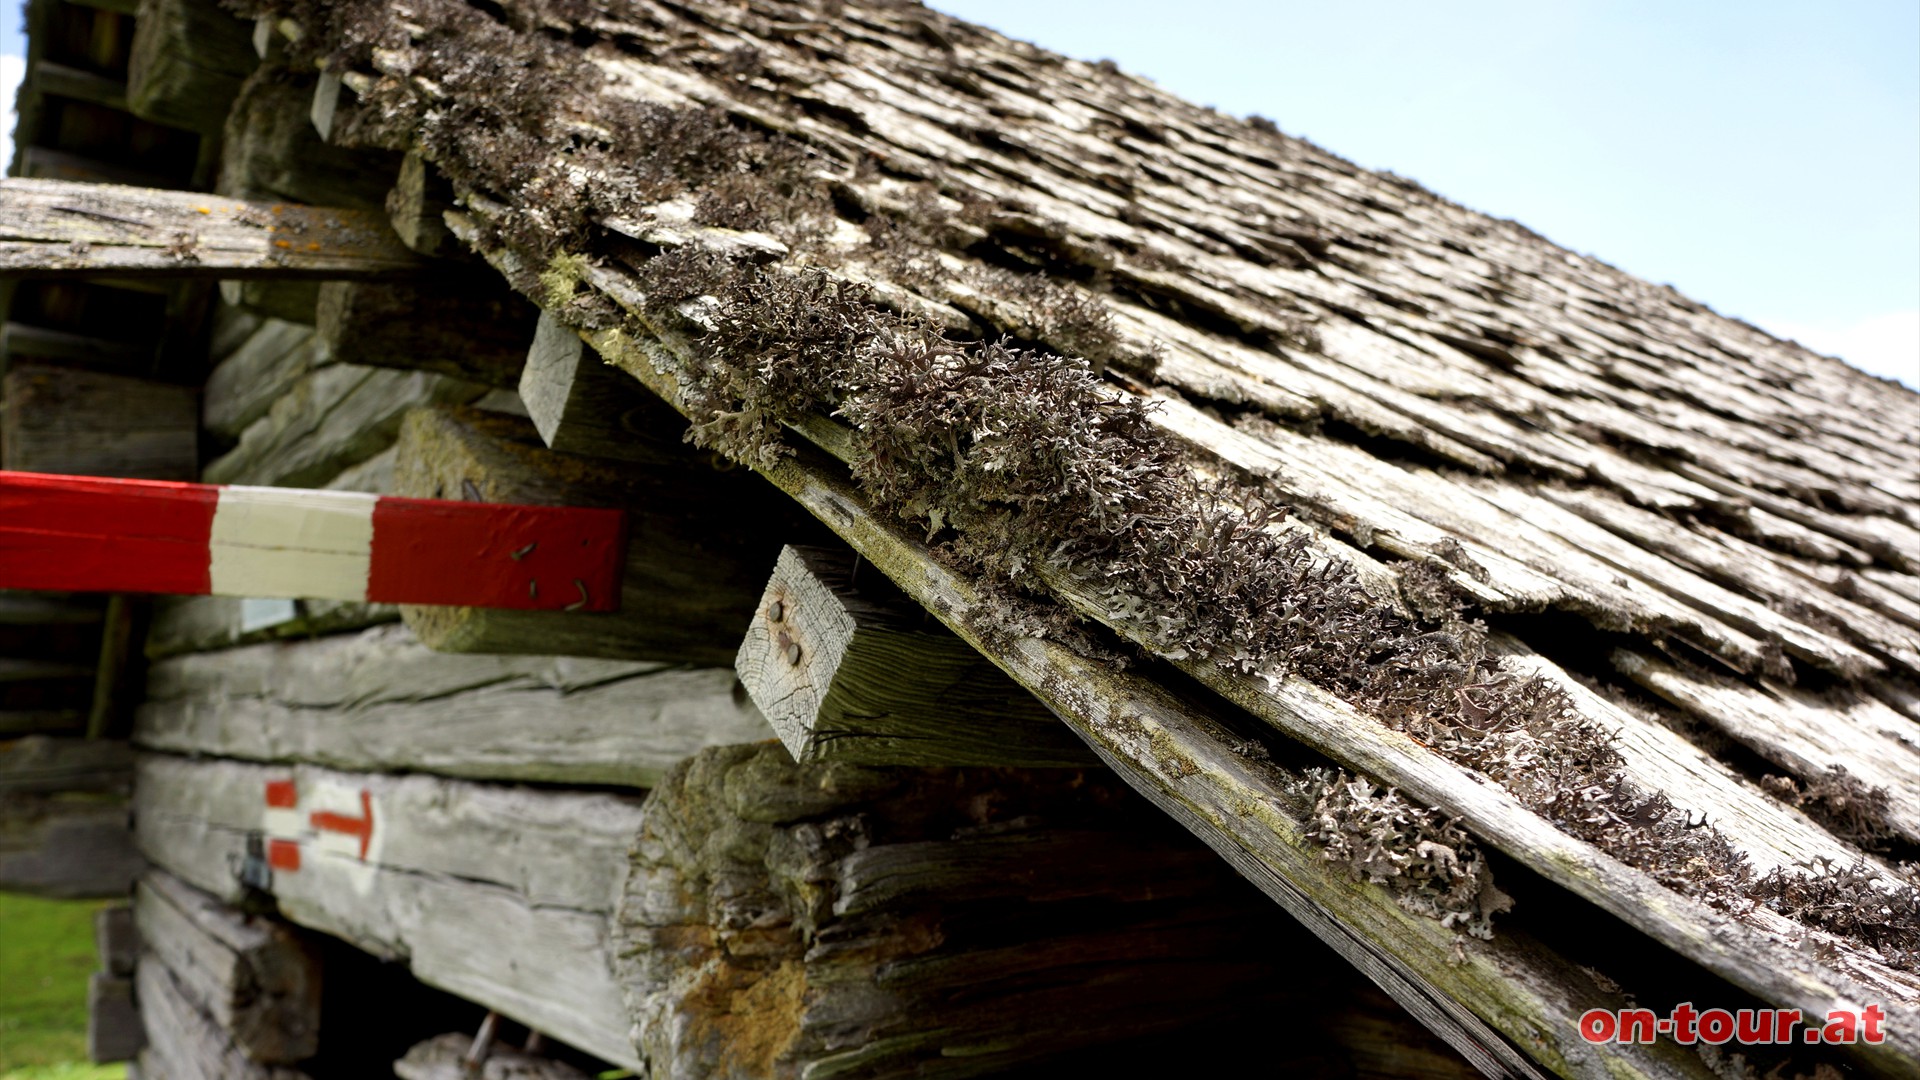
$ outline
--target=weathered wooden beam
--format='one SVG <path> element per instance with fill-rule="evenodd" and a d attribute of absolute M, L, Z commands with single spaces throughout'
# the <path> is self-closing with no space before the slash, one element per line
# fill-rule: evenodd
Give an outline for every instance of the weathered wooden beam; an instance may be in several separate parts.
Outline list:
<path fill-rule="evenodd" d="M 132 907 L 127 904 L 117 904 L 97 910 L 94 923 L 96 951 L 102 970 L 110 974 L 123 976 L 132 975 L 138 956 L 140 943 L 134 925 Z"/>
<path fill-rule="evenodd" d="M 247 427 L 235 448 L 207 465 L 201 477 L 208 482 L 300 487 L 324 483 L 351 465 L 365 460 L 395 444 L 407 411 L 420 407 L 471 402 L 488 392 L 484 386 L 426 372 L 334 364 L 311 371 L 271 405 L 267 414 Z"/>
<path fill-rule="evenodd" d="M 399 243 L 381 215 L 354 209 L 334 209 L 110 184 L 10 178 L 0 180 L 0 277 L 102 278 L 182 277 L 236 279 L 265 277 L 355 279 L 401 278 L 417 272 L 423 261 Z"/>
<path fill-rule="evenodd" d="M 126 370 L 135 366 L 150 364 L 156 352 L 153 342 L 110 340 L 18 322 L 9 321 L 0 326 L 0 372 L 7 365 L 33 360 L 50 361 L 69 366 Z"/>
<path fill-rule="evenodd" d="M 251 26 L 222 8 L 216 0 L 140 0 L 129 65 L 128 82 L 129 107 L 137 116 L 210 135 L 219 135 L 242 83 L 258 64 L 251 43 Z"/>
<path fill-rule="evenodd" d="M 88 983 L 86 1037 L 88 1060 L 97 1064 L 125 1061 L 135 1057 L 147 1044 L 146 1034 L 133 994 L 133 980 L 130 976 L 103 972 L 93 972 Z"/>
<path fill-rule="evenodd" d="M 408 283 L 329 282 L 320 286 L 316 318 L 317 340 L 336 362 L 428 371 L 494 387 L 515 388 L 520 382 L 538 314 L 533 305 L 501 284 L 496 276 L 457 272 L 439 274 Z"/>
<path fill-rule="evenodd" d="M 220 282 L 220 297 L 223 303 L 249 312 L 264 318 L 287 321 L 311 326 L 315 320 L 320 284 L 316 281 L 258 278 L 247 280 L 225 280 Z"/>
<path fill-rule="evenodd" d="M 606 363 L 571 328 L 542 311 L 518 383 L 519 394 L 546 446 L 561 453 L 635 461 L 656 460 L 660 428 L 676 430 L 680 427 L 647 391 L 621 370 Z"/>
<path fill-rule="evenodd" d="M 425 649 L 403 626 L 384 626 L 353 634 L 180 657 L 155 664 L 147 678 L 148 697 L 137 717 L 135 739 L 143 747 L 175 753 L 286 763 L 301 762 L 349 770 L 418 772 L 470 778 L 650 788 L 676 763 L 707 746 L 765 739 L 772 733 L 753 705 L 739 694 L 731 670 L 626 661 L 444 654 Z M 324 709 L 326 723 L 312 722 Z"/>
<path fill-rule="evenodd" d="M 418 776 L 397 777 L 153 755 L 141 761 L 135 792 L 138 841 L 158 866 L 231 904 L 263 886 L 289 921 L 339 937 L 379 956 L 403 961 L 420 981 L 462 996 L 616 1064 L 640 1068 L 627 1037 L 629 1022 L 607 960 L 606 923 L 627 849 L 639 829 L 640 803 L 628 797 L 488 785 Z"/>
<path fill-rule="evenodd" d="M 311 326 L 278 319 L 266 319 L 209 372 L 201 397 L 201 423 L 206 430 L 227 440 L 238 439 L 251 424 L 267 415 L 275 401 L 290 391 L 302 377 L 325 362 Z"/>
<path fill-rule="evenodd" d="M 132 478 L 177 480 L 193 478 L 198 466 L 197 394 L 190 388 L 119 375 L 39 365 L 15 365 L 3 380 L 4 404 L 0 406 L 0 467 L 9 470 Z"/>
<path fill-rule="evenodd" d="M 870 568 L 862 579 L 857 556 L 845 548 L 784 547 L 734 663 L 742 684 L 796 760 L 804 764 L 833 761 L 870 765 L 1090 766 L 1100 759 L 1041 703 Z"/>
<path fill-rule="evenodd" d="M 285 66 L 262 64 L 243 84 L 228 116 L 217 191 L 242 198 L 291 200 L 305 203 L 379 211 L 400 165 L 399 155 L 330 145 L 314 130 L 309 117 L 317 75 Z"/>
<path fill-rule="evenodd" d="M 223 1080 L 310 1080 L 306 1073 L 283 1066 L 265 1065 L 251 1060 L 212 1019 L 194 1005 L 177 976 L 161 961 L 149 954 L 137 967 L 135 987 L 149 1043 L 139 1056 L 137 1066 L 141 1080 L 192 1080 L 217 1076 Z"/>
<path fill-rule="evenodd" d="M 650 797 L 613 929 L 614 966 L 636 1024 L 636 1044 L 659 1075 L 739 1077 L 971 1076 L 1084 1053 L 1101 1045 L 1217 1020 L 1283 1013 L 1318 991 L 1315 980 L 1281 978 L 1302 938 L 1255 929 L 1269 912 L 1264 899 L 1105 770 L 906 770 L 794 764 L 779 746 L 762 744 L 707 750 L 674 771 Z"/>
<path fill-rule="evenodd" d="M 0 795 L 0 890 L 61 898 L 99 898 L 123 896 L 145 864 L 131 842 L 125 797 L 118 794 L 65 792 L 41 795 L 19 793 Z"/>
<path fill-rule="evenodd" d="M 474 410 L 438 409 L 412 412 L 402 427 L 395 484 L 402 494 L 536 505 L 611 506 L 629 511 L 630 539 L 618 613 L 586 617 L 564 613 L 510 612 L 448 607 L 403 607 L 408 626 L 429 646 L 447 651 L 576 655 L 728 665 L 757 600 L 765 567 L 773 561 L 785 528 L 813 531 L 748 476 L 713 476 L 700 455 L 677 443 L 677 431 L 653 429 L 652 458 L 646 467 L 555 453 L 545 448 L 529 420 Z"/>
<path fill-rule="evenodd" d="M 138 643 L 143 636 L 150 613 L 147 601 L 122 594 L 114 594 L 109 599 L 102 627 L 94 679 L 93 695 L 85 730 L 90 739 L 123 738 L 130 724 L 132 709 L 139 693 L 139 677 L 143 667 Z"/>
<path fill-rule="evenodd" d="M 264 1064 L 291 1064 L 312 1056 L 319 1049 L 322 971 L 319 954 L 311 939 L 276 918 L 244 913 L 158 869 L 143 876 L 135 889 L 134 916 L 143 947 L 170 971 L 182 995 L 211 1020 L 250 1060 Z"/>
<path fill-rule="evenodd" d="M 63 64 L 43 59 L 32 66 L 22 92 L 56 96 L 95 103 L 114 109 L 127 109 L 127 84 L 119 80 Z"/>
<path fill-rule="evenodd" d="M 31 736 L 0 742 L 0 795 L 23 793 L 48 794 L 66 792 L 126 793 L 132 780 L 133 753 L 125 741 Z"/>
<path fill-rule="evenodd" d="M 391 225 L 406 246 L 421 255 L 442 258 L 464 253 L 465 249 L 447 227 L 443 215 L 454 206 L 455 194 L 450 182 L 417 151 L 411 151 L 404 157 L 395 186 L 388 195 L 385 204 Z"/>
<path fill-rule="evenodd" d="M 143 189 L 165 188 L 177 182 L 177 178 L 156 171 L 122 163 L 112 162 L 42 146 L 23 145 L 16 151 L 20 177 L 52 182 L 112 185 L 128 185 Z M 4 263 L 0 263 L 0 270 L 4 270 Z"/>
<path fill-rule="evenodd" d="M 155 600 L 155 612 L 144 647 L 149 660 L 260 642 L 350 632 L 400 620 L 397 606 L 346 601 L 298 600 L 281 609 L 281 616 L 264 622 L 254 617 L 245 599 L 231 597 L 160 597 Z"/>

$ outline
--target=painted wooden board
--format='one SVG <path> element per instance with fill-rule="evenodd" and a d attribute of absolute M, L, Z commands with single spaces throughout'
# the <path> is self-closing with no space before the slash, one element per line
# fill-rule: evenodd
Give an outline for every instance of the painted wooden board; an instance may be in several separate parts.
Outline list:
<path fill-rule="evenodd" d="M 614 510 L 480 504 L 379 496 L 355 492 L 264 488 L 0 473 L 0 587 L 451 604 L 556 611 L 615 610 L 626 539 L 624 514 Z"/>
<path fill-rule="evenodd" d="M 197 193 L 63 181 L 7 178 L 0 184 L 0 277 L 193 277 L 232 280 L 259 277 L 326 279 L 398 278 L 417 272 L 423 261 L 395 238 L 383 215 L 361 210 L 324 209 L 274 201 L 252 201 Z"/>
<path fill-rule="evenodd" d="M 609 966 L 605 929 L 627 848 L 641 821 L 638 800 L 613 795 L 542 791 L 414 776 L 398 777 L 152 755 L 142 760 L 135 795 L 139 844 L 156 865 L 230 903 L 248 894 L 235 872 L 244 869 L 271 893 L 281 914 L 295 923 L 343 938 L 368 952 L 405 962 L 419 980 L 460 995 L 617 1064 L 639 1066 L 627 1039 L 628 1020 Z"/>
<path fill-rule="evenodd" d="M 167 659 L 152 666 L 135 727 L 135 741 L 150 749 L 269 762 L 300 762 L 353 770 L 402 770 L 472 778 L 651 787 L 677 762 L 706 746 L 764 740 L 773 732 L 737 686 L 732 670 L 586 658 L 453 654 L 431 651 L 402 626 L 390 625 L 315 640 L 259 645 Z"/>

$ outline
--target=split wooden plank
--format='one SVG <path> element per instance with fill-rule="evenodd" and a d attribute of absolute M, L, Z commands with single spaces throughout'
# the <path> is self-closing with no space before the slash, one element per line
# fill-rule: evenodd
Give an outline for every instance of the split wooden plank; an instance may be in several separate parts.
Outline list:
<path fill-rule="evenodd" d="M 334 362 L 428 371 L 492 387 L 512 388 L 520 383 L 537 317 L 536 308 L 489 274 L 483 278 L 471 273 L 442 273 L 410 283 L 331 282 L 321 285 L 316 312 L 316 339 Z"/>
<path fill-rule="evenodd" d="M 780 540 L 814 531 L 751 476 L 715 477 L 701 455 L 677 442 L 678 430 L 652 428 L 650 468 L 551 452 L 526 419 L 457 408 L 413 411 L 403 425 L 396 474 L 397 490 L 411 495 L 544 505 L 626 508 L 631 524 L 617 614 L 583 618 L 567 612 L 517 612 L 447 607 L 407 607 L 403 613 L 410 628 L 430 647 L 446 651 L 586 656 L 728 665 L 756 605 L 766 569 L 777 555 Z M 597 604 L 606 599 L 564 581 L 541 585 L 542 602 Z"/>
<path fill-rule="evenodd" d="M 27 276 L 45 278 L 218 278 L 397 279 L 417 273 L 423 261 L 399 243 L 381 216 L 362 210 L 316 208 L 302 205 L 92 183 L 12 178 L 0 181 L 0 278 Z"/>
<path fill-rule="evenodd" d="M 618 874 L 641 817 L 637 800 L 612 795 L 540 791 L 429 778 L 379 776 L 305 767 L 269 766 L 153 755 L 142 759 L 135 796 L 139 842 L 156 864 L 230 904 L 248 894 L 235 869 L 270 891 L 285 918 L 407 964 L 419 980 L 472 1000 L 616 1064 L 640 1068 L 627 1037 L 629 1023 L 607 959 L 607 914 L 615 901 Z"/>
<path fill-rule="evenodd" d="M 8 470 L 170 480 L 192 479 L 198 468 L 197 395 L 191 388 L 131 377 L 76 369 L 17 364 L 6 373 L 0 427 L 0 467 Z"/>
<path fill-rule="evenodd" d="M 148 1046 L 141 1052 L 137 1066 L 141 1080 L 196 1080 L 207 1077 L 219 1077 L 223 1080 L 311 1080 L 304 1072 L 282 1066 L 261 1065 L 248 1058 L 206 1014 L 197 1009 L 175 976 L 156 958 L 148 956 L 138 965 L 136 991 L 146 1029 Z"/>
<path fill-rule="evenodd" d="M 475 401 L 487 393 L 485 386 L 424 372 L 335 364 L 312 370 L 270 406 L 267 414 L 248 427 L 233 450 L 209 463 L 201 478 L 209 483 L 238 483 L 294 487 L 317 486 L 395 444 L 404 415 L 413 408 Z"/>
<path fill-rule="evenodd" d="M 145 118 L 209 135 L 219 135 L 244 80 L 258 66 L 251 45 L 251 26 L 223 8 L 216 0 L 140 0 L 128 67 L 128 94 L 130 111 Z"/>
<path fill-rule="evenodd" d="M 1885 787 L 1889 802 L 1889 823 L 1909 841 L 1920 842 L 1920 725 L 1872 698 L 1861 696 L 1840 700 L 1763 681 L 1759 688 L 1725 679 L 1693 674 L 1639 651 L 1615 650 L 1610 658 L 1614 667 L 1640 685 L 1742 743 L 1802 781 L 1824 778 L 1838 764 L 1868 788 Z"/>
<path fill-rule="evenodd" d="M 134 739 L 148 749 L 268 762 L 303 762 L 350 770 L 401 770 L 469 778 L 651 788 L 675 764 L 703 747 L 767 739 L 773 733 L 726 669 L 556 657 L 456 655 L 430 651 L 402 626 L 384 626 L 353 634 L 283 645 L 259 645 L 156 663 L 148 677 L 148 699 L 139 712 Z M 324 709 L 327 723 L 312 721 Z"/>
<path fill-rule="evenodd" d="M 618 510 L 479 504 L 379 496 L 364 493 L 113 480 L 0 472 L 0 550 L 8 554 L 0 580 L 7 587 L 257 597 L 312 597 L 380 603 L 469 604 L 541 610 L 608 611 L 616 602 L 627 535 L 625 518 Z M 569 582 L 583 594 L 575 601 L 565 587 Z M 544 579 L 549 587 L 543 599 L 537 586 Z"/>
<path fill-rule="evenodd" d="M 795 759 L 803 764 L 837 761 L 866 765 L 998 765 L 1032 767 L 1093 765 L 1099 759 L 1039 701 L 903 596 L 875 570 L 858 580 L 858 557 L 846 549 L 784 547 L 734 663 L 742 684 Z"/>
<path fill-rule="evenodd" d="M 152 957 L 167 968 L 181 994 L 249 1059 L 260 1064 L 292 1064 L 311 1057 L 319 1050 L 322 968 L 315 942 L 276 918 L 242 912 L 158 869 L 144 875 L 135 889 L 134 915 L 141 941 Z"/>

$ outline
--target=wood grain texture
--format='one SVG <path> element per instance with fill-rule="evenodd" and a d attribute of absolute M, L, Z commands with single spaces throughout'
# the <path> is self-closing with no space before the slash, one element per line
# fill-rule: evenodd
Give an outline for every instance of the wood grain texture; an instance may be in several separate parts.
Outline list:
<path fill-rule="evenodd" d="M 796 760 L 805 765 L 833 761 L 867 765 L 919 765 L 1088 766 L 1099 759 L 1039 702 L 872 570 L 860 581 L 857 556 L 846 549 L 784 547 L 734 663 L 741 682 Z"/>
<path fill-rule="evenodd" d="M 0 181 L 0 277 L 79 278 L 402 278 L 418 269 L 418 257 L 397 242 L 383 218 L 361 210 L 321 209 L 284 202 L 262 201 L 98 183 L 9 178 Z"/>
<path fill-rule="evenodd" d="M 172 659 L 154 665 L 136 725 L 136 741 L 151 749 L 270 762 L 298 762 L 361 770 L 403 770 L 471 778 L 650 788 L 676 763 L 704 747 L 769 738 L 772 733 L 753 705 L 737 691 L 732 670 L 564 657 L 455 655 L 430 651 L 402 626 L 387 626 L 310 641 L 257 645 Z"/>
<path fill-rule="evenodd" d="M 785 530 L 810 531 L 798 516 L 750 476 L 715 477 L 700 455 L 677 443 L 678 430 L 646 427 L 651 460 L 645 467 L 549 451 L 527 420 L 471 410 L 439 409 L 412 412 L 402 428 L 396 474 L 397 494 L 520 504 L 624 508 L 628 511 L 630 540 L 618 612 L 593 615 L 448 607 L 403 607 L 407 624 L 428 646 L 446 651 L 588 656 L 720 666 L 729 664 Z M 671 422 L 672 413 L 653 401 L 648 416 Z"/>
<path fill-rule="evenodd" d="M 135 21 L 128 71 L 128 108 L 137 115 L 165 124 L 216 136 L 222 131 L 230 108 L 244 80 L 258 64 L 251 45 L 251 25 L 222 8 L 215 0 L 141 0 Z"/>
<path fill-rule="evenodd" d="M 150 955 L 139 964 L 136 979 L 136 992 L 147 1034 L 147 1048 L 141 1052 L 137 1066 L 142 1080 L 190 1080 L 217 1076 L 225 1080 L 310 1080 L 304 1072 L 283 1066 L 264 1065 L 250 1060 L 207 1015 L 199 1010 L 166 965 Z"/>
<path fill-rule="evenodd" d="M 4 375 L 4 411 L 0 413 L 0 466 L 7 470 L 127 478 L 181 480 L 194 478 L 198 463 L 197 434 L 197 395 L 192 388 L 91 371 L 35 365 L 15 365 Z"/>
<path fill-rule="evenodd" d="M 263 794 L 268 781 L 293 780 L 303 814 L 325 798 L 358 813 L 357 793 L 367 791 L 374 823 L 366 856 L 311 838 L 303 841 L 300 870 L 273 872 L 269 886 L 281 914 L 296 924 L 345 939 L 363 950 L 404 963 L 421 981 L 467 998 L 615 1063 L 638 1066 L 627 1040 L 628 1021 L 607 961 L 606 915 L 615 901 L 619 871 L 640 819 L 638 800 L 610 795 L 543 791 L 429 778 L 344 773 L 307 766 L 271 766 L 155 755 L 143 759 L 135 792 L 140 846 L 157 865 L 230 904 L 246 894 L 234 871 L 247 858 L 248 838 L 267 828 Z"/>
<path fill-rule="evenodd" d="M 209 372 L 201 398 L 201 422 L 204 429 L 227 441 L 237 440 L 250 425 L 266 416 L 274 402 L 291 390 L 306 373 L 325 364 L 328 358 L 317 341 L 313 327 L 278 319 L 266 319 Z"/>
<path fill-rule="evenodd" d="M 262 1064 L 293 1064 L 312 1056 L 319 1050 L 322 974 L 319 953 L 310 939 L 276 918 L 242 912 L 158 869 L 144 875 L 135 889 L 134 916 L 142 946 L 168 970 L 179 993 L 250 1060 Z"/>
<path fill-rule="evenodd" d="M 331 282 L 321 285 L 316 311 L 316 341 L 334 362 L 426 371 L 496 388 L 514 388 L 520 381 L 537 314 L 532 305 L 491 276 L 445 272 L 410 283 Z"/>

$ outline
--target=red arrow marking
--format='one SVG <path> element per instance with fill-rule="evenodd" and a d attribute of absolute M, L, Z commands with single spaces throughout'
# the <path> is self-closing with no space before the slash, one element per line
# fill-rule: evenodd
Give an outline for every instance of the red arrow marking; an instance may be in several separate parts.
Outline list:
<path fill-rule="evenodd" d="M 267 782 L 265 786 L 265 802 L 268 807 L 279 808 L 294 808 L 297 804 L 297 790 L 294 780 L 276 780 Z"/>
<path fill-rule="evenodd" d="M 301 854 L 299 846 L 295 841 L 283 839 L 272 839 L 268 846 L 267 859 L 270 866 L 278 871 L 295 872 L 301 870 Z"/>
<path fill-rule="evenodd" d="M 365 862 L 373 826 L 373 814 L 369 792 L 363 789 L 360 793 L 362 816 L 358 818 L 327 811 L 317 811 L 310 816 L 310 822 L 314 828 L 359 837 L 359 857 Z"/>

